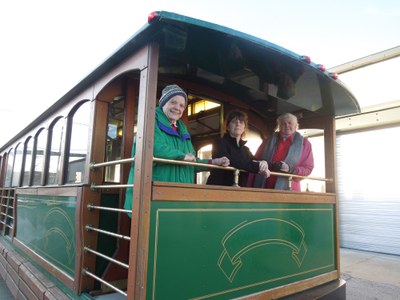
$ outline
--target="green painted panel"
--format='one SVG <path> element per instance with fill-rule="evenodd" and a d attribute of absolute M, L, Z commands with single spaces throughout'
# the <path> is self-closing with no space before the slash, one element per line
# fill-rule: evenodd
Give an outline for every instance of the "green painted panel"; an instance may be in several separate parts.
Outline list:
<path fill-rule="evenodd" d="M 336 269 L 335 248 L 335 213 L 334 206 L 329 204 L 286 204 L 264 203 L 226 203 L 194 202 L 190 203 L 159 201 L 152 201 L 152 207 L 147 299 L 230 299 L 280 286 L 328 272 Z"/>
<path fill-rule="evenodd" d="M 72 276 L 74 275 L 75 259 L 75 238 L 76 234 L 75 221 L 76 197 L 59 196 L 22 195 L 18 195 L 17 210 L 17 230 L 16 237 L 32 250 L 63 271 Z"/>

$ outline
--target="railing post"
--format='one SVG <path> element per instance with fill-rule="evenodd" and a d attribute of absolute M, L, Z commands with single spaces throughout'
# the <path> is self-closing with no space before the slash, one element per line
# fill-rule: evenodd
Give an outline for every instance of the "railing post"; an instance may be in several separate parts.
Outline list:
<path fill-rule="evenodd" d="M 234 181 L 232 185 L 233 186 L 239 187 L 239 179 L 240 171 L 239 169 L 235 169 L 234 172 Z"/>

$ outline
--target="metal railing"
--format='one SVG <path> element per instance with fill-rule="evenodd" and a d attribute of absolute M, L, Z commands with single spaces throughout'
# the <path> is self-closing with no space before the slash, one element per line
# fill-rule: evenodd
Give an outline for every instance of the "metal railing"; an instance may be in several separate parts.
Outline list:
<path fill-rule="evenodd" d="M 221 169 L 234 172 L 234 186 L 238 186 L 238 183 L 240 170 L 232 167 L 223 167 L 210 164 L 171 160 L 159 158 L 153 158 L 153 162 L 160 163 L 182 165 L 207 168 L 210 169 Z M 83 268 L 82 273 L 83 275 L 92 277 L 94 280 L 98 281 L 114 291 L 123 295 L 126 297 L 128 294 L 111 283 L 104 280 L 93 273 L 87 268 Z M 97 228 L 87 223 L 84 228 L 88 231 L 91 231 L 123 240 L 130 241 L 130 236 L 120 234 Z M 90 248 L 89 246 L 85 245 L 83 249 L 85 253 L 90 253 L 122 267 L 128 269 L 129 265 Z M 91 163 L 89 168 L 93 171 L 100 168 L 128 163 L 132 163 L 135 159 L 134 157 L 132 158 L 123 159 L 99 163 Z M 94 205 L 93 203 L 89 203 L 86 208 L 90 211 L 100 210 L 101 211 L 107 211 L 113 213 L 131 213 L 131 210 Z M 109 184 L 103 185 L 91 184 L 91 190 L 106 189 L 116 189 L 133 187 L 133 184 Z"/>
<path fill-rule="evenodd" d="M 275 172 L 271 172 L 270 171 L 271 175 L 285 177 L 289 178 L 288 179 L 288 189 L 291 190 L 291 187 L 292 179 L 306 179 L 318 181 L 333 182 L 333 179 L 331 178 L 326 178 L 310 176 L 304 176 L 287 173 Z"/>
<path fill-rule="evenodd" d="M 237 169 L 233 167 L 225 167 L 208 164 L 192 162 L 180 161 L 157 158 L 153 158 L 153 162 L 169 164 L 185 165 L 213 169 L 220 169 L 234 172 L 234 182 L 233 186 L 238 186 L 239 174 L 242 170 Z M 128 236 L 97 228 L 87 223 L 84 228 L 88 231 L 96 232 L 99 234 L 107 235 L 112 237 L 130 242 L 131 238 Z M 127 293 L 110 283 L 106 281 L 89 271 L 87 267 L 82 270 L 83 275 L 89 276 L 105 285 L 116 292 L 121 294 L 126 297 Z M 291 185 L 291 181 L 293 178 L 302 179 L 308 179 L 322 181 L 332 181 L 334 180 L 319 177 L 303 176 L 293 174 L 276 172 L 271 172 L 271 175 L 288 177 L 289 183 L 289 189 Z M 91 163 L 89 168 L 93 171 L 99 168 L 133 162 L 136 158 L 127 158 L 129 159 L 124 159 L 100 163 Z M 92 249 L 89 246 L 85 245 L 83 250 L 97 256 L 107 260 L 124 268 L 129 269 L 129 265 L 115 259 Z M 101 211 L 107 211 L 113 213 L 131 213 L 131 210 L 94 205 L 93 203 L 89 203 L 86 208 L 90 211 L 100 210 Z M 91 184 L 91 190 L 129 188 L 133 187 L 133 184 L 115 184 L 101 185 Z"/>
<path fill-rule="evenodd" d="M 88 276 L 89 276 L 107 286 L 113 290 L 127 297 L 127 293 L 124 291 L 111 284 L 99 277 L 94 274 L 87 269 L 85 267 L 82 271 L 82 274 Z"/>
<path fill-rule="evenodd" d="M 233 186 L 238 186 L 239 176 L 239 172 L 247 172 L 233 167 L 224 167 L 215 165 L 200 163 L 173 160 L 153 157 L 153 162 L 169 164 L 183 165 L 192 166 L 203 167 L 211 169 L 220 169 L 234 172 L 234 181 Z M 306 179 L 320 181 L 331 182 L 334 180 L 330 178 L 317 177 L 313 176 L 303 176 L 289 173 L 275 172 L 269 172 L 275 176 L 288 177 L 289 184 L 293 178 L 298 179 Z M 106 162 L 100 163 L 96 163 L 92 162 L 90 165 L 90 169 L 93 170 L 102 167 L 132 162 L 136 159 L 134 157 L 132 158 L 124 159 Z M 130 187 L 133 185 L 127 184 L 98 185 L 92 184 L 91 187 L 92 189 L 107 188 L 125 188 Z"/>
<path fill-rule="evenodd" d="M 227 166 L 227 167 L 209 164 L 193 162 L 182 161 L 165 159 L 161 158 L 157 158 L 153 157 L 153 162 L 160 163 L 191 166 L 200 167 L 211 169 L 219 169 L 234 172 L 234 181 L 233 186 L 239 186 L 238 181 L 239 183 L 239 176 L 240 170 L 236 168 Z M 132 162 L 136 159 L 134 157 L 132 158 L 124 159 L 106 162 L 100 163 L 96 163 L 92 162 L 90 165 L 90 169 L 93 170 L 102 167 L 114 165 Z M 92 184 L 90 188 L 95 189 L 103 188 L 101 189 L 110 188 L 127 188 L 133 186 L 129 184 L 122 184 L 102 185 L 98 185 Z"/>
<path fill-rule="evenodd" d="M 14 228 L 14 215 L 13 217 L 14 209 L 14 188 L 10 187 L 8 188 L 0 188 L 0 232 L 3 232 L 4 235 L 13 235 L 11 234 Z"/>

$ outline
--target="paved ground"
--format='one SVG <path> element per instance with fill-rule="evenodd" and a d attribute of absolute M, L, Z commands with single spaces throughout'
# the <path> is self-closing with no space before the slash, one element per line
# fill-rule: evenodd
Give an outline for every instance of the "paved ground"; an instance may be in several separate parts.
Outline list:
<path fill-rule="evenodd" d="M 400 300 L 400 256 L 394 255 L 390 255 L 341 248 L 341 268 L 342 278 L 346 280 L 346 300 Z M 1 276 L 0 277 L 0 300 L 12 300 L 13 298 Z"/>
<path fill-rule="evenodd" d="M 341 268 L 342 278 L 347 281 L 346 290 L 346 300 L 400 300 L 400 256 L 394 255 L 389 255 L 341 248 Z"/>

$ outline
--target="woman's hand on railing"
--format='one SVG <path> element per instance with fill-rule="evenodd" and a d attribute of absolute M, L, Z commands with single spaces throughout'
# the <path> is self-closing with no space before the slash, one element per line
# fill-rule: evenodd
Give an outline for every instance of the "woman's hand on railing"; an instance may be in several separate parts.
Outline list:
<path fill-rule="evenodd" d="M 281 162 L 281 166 L 280 171 L 288 173 L 292 173 L 290 171 L 290 167 L 286 162 L 282 161 Z"/>
<path fill-rule="evenodd" d="M 230 161 L 227 157 L 222 157 L 220 158 L 215 158 L 211 160 L 211 164 L 216 165 L 227 167 L 228 165 L 229 167 Z"/>
<path fill-rule="evenodd" d="M 270 172 L 269 167 L 267 161 L 263 160 L 261 161 L 259 161 L 259 174 L 264 176 L 268 178 L 270 176 Z"/>
<path fill-rule="evenodd" d="M 267 178 L 270 177 L 271 173 L 268 168 L 266 171 L 259 171 L 259 174 Z"/>
<path fill-rule="evenodd" d="M 195 156 L 193 154 L 189 153 L 187 153 L 183 159 L 185 161 L 191 162 L 195 162 L 197 161 Z"/>
<path fill-rule="evenodd" d="M 258 165 L 260 169 L 259 172 L 262 173 L 266 173 L 268 170 L 269 172 L 268 168 L 268 164 L 265 160 L 261 160 L 257 163 L 260 165 Z"/>

